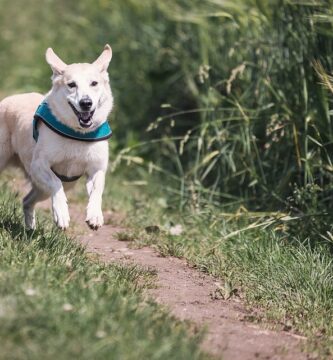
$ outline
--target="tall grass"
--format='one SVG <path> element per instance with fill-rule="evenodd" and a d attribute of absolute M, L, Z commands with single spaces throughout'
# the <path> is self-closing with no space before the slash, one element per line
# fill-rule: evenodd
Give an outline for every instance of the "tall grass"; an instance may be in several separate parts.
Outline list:
<path fill-rule="evenodd" d="M 183 206 L 192 202 L 194 197 L 199 207 L 209 203 L 229 205 L 233 207 L 243 204 L 251 210 L 287 210 L 301 216 L 310 215 L 310 227 L 305 226 L 306 232 L 315 223 L 318 231 L 331 211 L 332 179 L 332 119 L 330 110 L 331 96 L 323 84 L 316 65 L 319 61 L 327 72 L 332 68 L 332 54 L 333 38 L 331 1 L 311 2 L 276 1 L 229 1 L 207 0 L 199 2 L 175 1 L 157 5 L 157 12 L 165 16 L 163 36 L 160 46 L 161 58 L 157 74 L 161 75 L 168 69 L 168 88 L 163 81 L 159 81 L 158 87 L 162 88 L 163 94 L 155 120 L 147 127 L 146 141 L 134 144 L 121 152 L 116 160 L 116 165 L 123 160 L 162 174 L 162 178 L 167 178 L 172 195 L 178 194 Z M 315 214 L 325 215 L 321 220 L 313 218 Z M 155 94 L 159 95 L 161 90 L 155 88 Z"/>
<path fill-rule="evenodd" d="M 269 198 L 273 203 L 284 206 L 286 195 L 291 194 L 294 182 L 302 187 L 315 182 L 325 187 L 330 181 L 331 171 L 330 145 L 332 141 L 331 120 L 329 109 L 329 97 L 314 69 L 314 62 L 320 60 L 328 70 L 331 66 L 332 32 L 330 23 L 317 25 L 319 14 L 329 7 L 329 3 L 320 5 L 295 3 L 285 1 L 263 2 L 232 2 L 206 1 L 201 3 L 201 7 L 187 9 L 178 2 L 178 7 L 163 5 L 162 10 L 174 24 L 170 31 L 175 45 L 169 50 L 178 56 L 179 66 L 174 73 L 181 73 L 179 83 L 181 90 L 173 86 L 174 96 L 164 98 L 165 104 L 160 116 L 148 129 L 156 136 L 164 140 L 156 146 L 157 160 L 163 167 L 181 180 L 181 186 L 187 185 L 188 192 L 194 186 L 197 191 L 210 189 L 212 194 L 233 195 L 249 201 L 254 207 L 265 205 Z"/>

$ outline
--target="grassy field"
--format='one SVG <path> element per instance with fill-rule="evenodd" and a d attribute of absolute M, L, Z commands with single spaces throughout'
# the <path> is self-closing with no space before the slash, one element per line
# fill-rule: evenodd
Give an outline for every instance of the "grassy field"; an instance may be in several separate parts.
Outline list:
<path fill-rule="evenodd" d="M 16 199 L 1 185 L 0 212 L 0 317 L 1 321 L 0 334 L 1 359 L 170 359 L 207 359 L 199 350 L 200 336 L 190 332 L 188 327 L 174 320 L 158 306 L 144 297 L 143 291 L 146 286 L 153 286 L 155 276 L 150 272 L 139 268 L 103 264 L 91 259 L 80 246 L 44 221 L 38 230 L 29 234 L 22 228 L 22 213 Z"/>
<path fill-rule="evenodd" d="M 282 213 L 250 213 L 244 208 L 236 214 L 224 212 L 213 206 L 202 209 L 195 208 L 179 211 L 169 201 L 160 185 L 151 179 L 147 184 L 128 181 L 129 176 L 115 176 L 107 187 L 105 206 L 123 214 L 129 229 L 118 235 L 121 241 L 131 241 L 134 247 L 148 244 L 158 249 L 162 255 L 183 257 L 200 270 L 221 278 L 223 285 L 217 291 L 217 296 L 226 299 L 236 296 L 241 298 L 255 311 L 252 320 L 256 322 L 267 321 L 274 327 L 302 335 L 308 338 L 305 348 L 313 353 L 314 358 L 327 358 L 333 355 L 333 264 L 331 243 L 320 242 L 313 244 L 308 237 L 302 240 L 297 234 L 291 237 L 287 228 L 294 220 Z M 256 312 L 258 306 L 262 311 Z"/>

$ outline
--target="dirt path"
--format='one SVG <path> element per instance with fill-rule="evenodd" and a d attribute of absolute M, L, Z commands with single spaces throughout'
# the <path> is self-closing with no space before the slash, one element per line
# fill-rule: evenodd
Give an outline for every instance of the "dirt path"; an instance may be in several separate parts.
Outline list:
<path fill-rule="evenodd" d="M 291 360 L 299 360 L 309 358 L 299 350 L 304 340 L 300 337 L 281 331 L 277 332 L 264 329 L 264 325 L 258 326 L 246 321 L 247 312 L 242 304 L 233 300 L 226 301 L 222 300 L 217 300 L 212 296 L 217 288 L 216 279 L 206 275 L 192 268 L 183 260 L 171 257 L 162 257 L 153 249 L 146 247 L 139 249 L 131 249 L 126 242 L 118 241 L 116 235 L 122 228 L 110 225 L 106 225 L 97 232 L 90 231 L 87 227 L 81 227 L 84 222 L 84 206 L 72 205 L 70 209 L 73 223 L 77 225 L 73 228 L 76 234 L 82 234 L 77 236 L 78 241 L 85 245 L 88 252 L 98 254 L 103 261 L 110 262 L 115 261 L 128 262 L 153 269 L 157 272 L 157 281 L 156 288 L 148 289 L 148 294 L 157 302 L 166 306 L 175 317 L 184 320 L 188 320 L 200 327 L 206 327 L 207 331 L 203 345 L 205 351 L 225 360 L 248 360 L 252 359 Z M 43 209 L 50 208 L 49 202 L 45 202 L 40 205 Z"/>
<path fill-rule="evenodd" d="M 116 261 L 126 261 L 156 270 L 157 274 L 157 287 L 147 291 L 154 300 L 166 306 L 176 318 L 189 320 L 200 326 L 207 326 L 207 333 L 203 346 L 206 351 L 218 356 L 222 355 L 224 360 L 277 359 L 306 359 L 305 354 L 300 353 L 300 338 L 285 332 L 275 332 L 264 329 L 245 321 L 247 313 L 242 305 L 234 301 L 214 300 L 212 296 L 217 288 L 215 279 L 193 269 L 187 265 L 186 261 L 171 257 L 162 257 L 151 248 L 131 249 L 126 242 L 116 240 L 116 233 L 122 230 L 118 227 L 107 225 L 97 232 L 88 231 L 79 237 L 79 241 L 84 244 L 89 252 L 99 254 L 102 260 L 107 262 Z M 73 209 L 77 220 L 83 221 L 82 215 L 77 214 L 77 210 Z"/>

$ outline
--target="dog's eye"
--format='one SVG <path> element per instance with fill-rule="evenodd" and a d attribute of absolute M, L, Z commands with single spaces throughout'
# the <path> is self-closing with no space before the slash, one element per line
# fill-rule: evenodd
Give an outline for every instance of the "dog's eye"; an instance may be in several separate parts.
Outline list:
<path fill-rule="evenodd" d="M 92 81 L 91 83 L 91 87 L 92 85 L 93 87 L 98 85 L 98 82 L 96 81 Z"/>
<path fill-rule="evenodd" d="M 69 88 L 73 88 L 77 87 L 77 86 L 75 82 L 71 82 L 67 84 Z"/>

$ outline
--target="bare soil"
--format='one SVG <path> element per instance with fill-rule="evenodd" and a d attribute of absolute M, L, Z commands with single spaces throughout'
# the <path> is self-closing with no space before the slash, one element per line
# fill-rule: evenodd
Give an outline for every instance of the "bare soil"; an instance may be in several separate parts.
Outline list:
<path fill-rule="evenodd" d="M 157 274 L 156 287 L 147 290 L 149 295 L 157 302 L 166 306 L 174 316 L 182 320 L 188 320 L 200 327 L 206 327 L 206 335 L 203 344 L 204 350 L 218 357 L 222 356 L 224 360 L 277 359 L 295 360 L 308 358 L 300 351 L 304 338 L 282 331 L 276 332 L 264 328 L 264 323 L 260 326 L 246 321 L 250 314 L 242 303 L 233 299 L 227 301 L 214 298 L 217 287 L 217 280 L 190 267 L 185 260 L 172 257 L 161 257 L 154 249 L 147 247 L 136 249 L 131 248 L 129 243 L 117 240 L 116 233 L 125 229 L 115 226 L 107 225 L 96 232 L 88 231 L 83 235 L 79 236 L 78 240 L 85 245 L 89 252 L 98 254 L 102 260 L 107 262 L 118 261 L 128 262 L 146 268 L 154 269 Z M 79 219 L 83 220 L 82 214 L 76 214 Z"/>
<path fill-rule="evenodd" d="M 247 320 L 251 314 L 240 300 L 232 298 L 228 300 L 216 299 L 217 280 L 190 267 L 185 260 L 172 257 L 161 257 L 154 249 L 147 247 L 136 249 L 131 248 L 129 243 L 117 240 L 117 233 L 124 230 L 121 226 L 106 225 L 96 232 L 89 230 L 87 226 L 83 228 L 85 211 L 83 206 L 75 205 L 71 207 L 72 223 L 76 224 L 72 229 L 80 243 L 84 245 L 88 252 L 98 255 L 101 260 L 107 262 L 119 261 L 134 264 L 154 270 L 157 275 L 156 286 L 147 290 L 149 296 L 159 303 L 165 306 L 176 318 L 194 323 L 197 327 L 206 329 L 205 339 L 202 345 L 204 350 L 212 355 L 225 360 L 250 360 L 254 359 L 287 360 L 294 360 L 309 359 L 310 357 L 301 351 L 305 338 L 283 331 L 273 331 L 268 329 L 268 324 L 254 324 Z M 45 209 L 50 208 L 50 202 L 45 202 L 40 205 Z M 117 219 L 115 215 L 111 215 L 113 220 Z"/>

